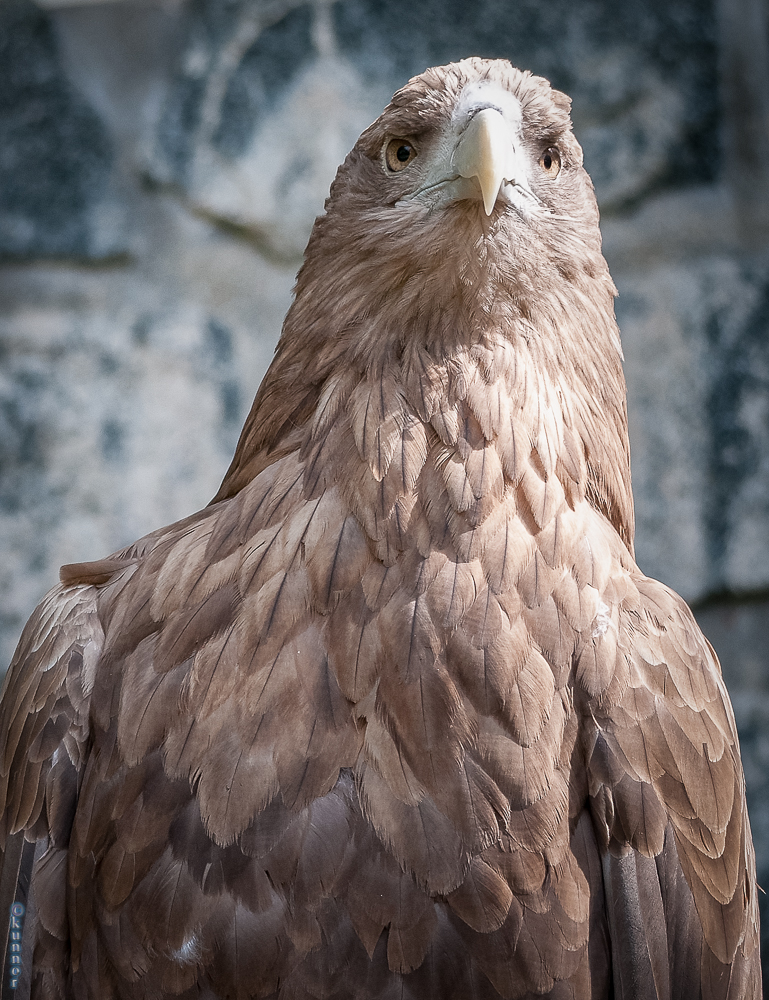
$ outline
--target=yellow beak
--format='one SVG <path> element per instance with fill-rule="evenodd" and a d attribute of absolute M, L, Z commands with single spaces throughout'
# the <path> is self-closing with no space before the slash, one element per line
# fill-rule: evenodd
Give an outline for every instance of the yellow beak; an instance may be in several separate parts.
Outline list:
<path fill-rule="evenodd" d="M 486 216 L 491 214 L 503 182 L 514 180 L 515 153 L 507 124 L 501 114 L 495 109 L 487 108 L 476 113 L 465 130 L 454 154 L 454 166 L 463 178 L 477 178 L 480 185 Z"/>

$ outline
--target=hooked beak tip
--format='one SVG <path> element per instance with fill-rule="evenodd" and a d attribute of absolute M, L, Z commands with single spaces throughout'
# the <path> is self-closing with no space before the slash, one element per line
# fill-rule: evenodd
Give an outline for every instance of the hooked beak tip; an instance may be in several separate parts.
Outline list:
<path fill-rule="evenodd" d="M 468 125 L 457 146 L 454 158 L 455 165 L 461 177 L 477 179 L 481 189 L 485 214 L 490 217 L 504 181 L 513 178 L 504 176 L 510 172 L 513 148 L 508 127 L 502 115 L 494 108 L 485 108 L 476 113 Z"/>

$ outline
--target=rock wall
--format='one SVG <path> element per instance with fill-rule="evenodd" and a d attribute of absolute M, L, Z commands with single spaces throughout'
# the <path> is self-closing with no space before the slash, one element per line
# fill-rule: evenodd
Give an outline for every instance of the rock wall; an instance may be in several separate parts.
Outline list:
<path fill-rule="evenodd" d="M 617 304 L 626 357 L 640 566 L 701 606 L 700 619 L 722 656 L 740 723 L 762 880 L 769 883 L 769 806 L 765 805 L 766 720 L 769 716 L 769 67 L 765 0 L 447 0 L 129 0 L 118 2 L 4 0 L 0 6 L 0 549 L 0 659 L 6 664 L 27 616 L 64 562 L 96 558 L 208 502 L 228 463 L 243 419 L 275 345 L 303 248 L 339 161 L 396 87 L 427 65 L 472 54 L 504 56 L 547 77 L 574 97 L 573 116 L 601 206 L 606 253 L 620 294 Z"/>

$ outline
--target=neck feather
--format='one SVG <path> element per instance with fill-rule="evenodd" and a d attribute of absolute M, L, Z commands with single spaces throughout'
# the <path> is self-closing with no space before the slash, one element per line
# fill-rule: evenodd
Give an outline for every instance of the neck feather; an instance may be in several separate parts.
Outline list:
<path fill-rule="evenodd" d="M 501 468 L 501 489 L 518 488 L 530 468 L 556 493 L 561 490 L 574 501 L 584 497 L 611 522 L 632 552 L 633 520 L 624 376 L 613 308 L 614 289 L 598 244 L 580 256 L 584 263 L 576 272 L 565 265 L 574 253 L 549 254 L 549 265 L 497 253 L 498 240 L 490 229 L 473 247 L 445 246 L 440 260 L 431 252 L 421 268 L 407 254 L 383 257 L 382 246 L 363 237 L 354 245 L 322 246 L 335 235 L 317 225 L 273 363 L 264 379 L 215 502 L 235 494 L 274 460 L 299 451 L 310 469 L 308 484 L 318 489 L 330 479 L 363 483 L 355 504 L 363 520 L 375 517 L 366 507 L 369 487 L 381 495 L 376 519 L 389 521 L 397 503 L 404 509 L 424 487 L 425 467 L 434 463 L 453 472 L 457 461 L 467 470 L 483 456 Z M 472 492 L 494 486 L 488 498 L 476 496 L 474 509 L 481 513 L 494 502 L 500 487 L 482 479 L 470 486 Z M 403 467 L 398 484 L 390 467 L 399 460 Z M 317 266 L 321 260 L 333 260 L 332 269 Z M 452 490 L 441 473 L 442 489 Z"/>

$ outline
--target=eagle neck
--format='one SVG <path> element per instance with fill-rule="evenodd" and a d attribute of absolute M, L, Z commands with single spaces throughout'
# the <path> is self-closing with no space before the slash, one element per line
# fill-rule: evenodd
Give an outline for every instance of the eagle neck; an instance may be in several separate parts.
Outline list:
<path fill-rule="evenodd" d="M 568 496 L 584 497 L 612 522 L 631 552 L 633 532 L 625 392 L 618 333 L 613 312 L 613 287 L 598 249 L 581 272 L 567 275 L 554 272 L 550 281 L 535 287 L 524 262 L 511 278 L 491 258 L 470 276 L 451 256 L 434 273 L 420 274 L 412 268 L 379 274 L 379 292 L 373 294 L 370 258 L 348 259 L 331 276 L 303 268 L 275 358 L 256 397 L 231 466 L 215 501 L 234 494 L 274 461 L 295 451 L 316 470 L 321 455 L 339 479 L 349 482 L 369 480 L 389 496 L 380 516 L 392 515 L 392 502 L 404 507 L 424 486 L 416 487 L 428 455 L 446 448 L 466 467 L 479 448 L 490 448 L 512 487 L 521 479 L 522 462 L 531 460 L 544 480 L 559 481 Z M 392 484 L 399 460 L 403 469 L 401 485 Z"/>

